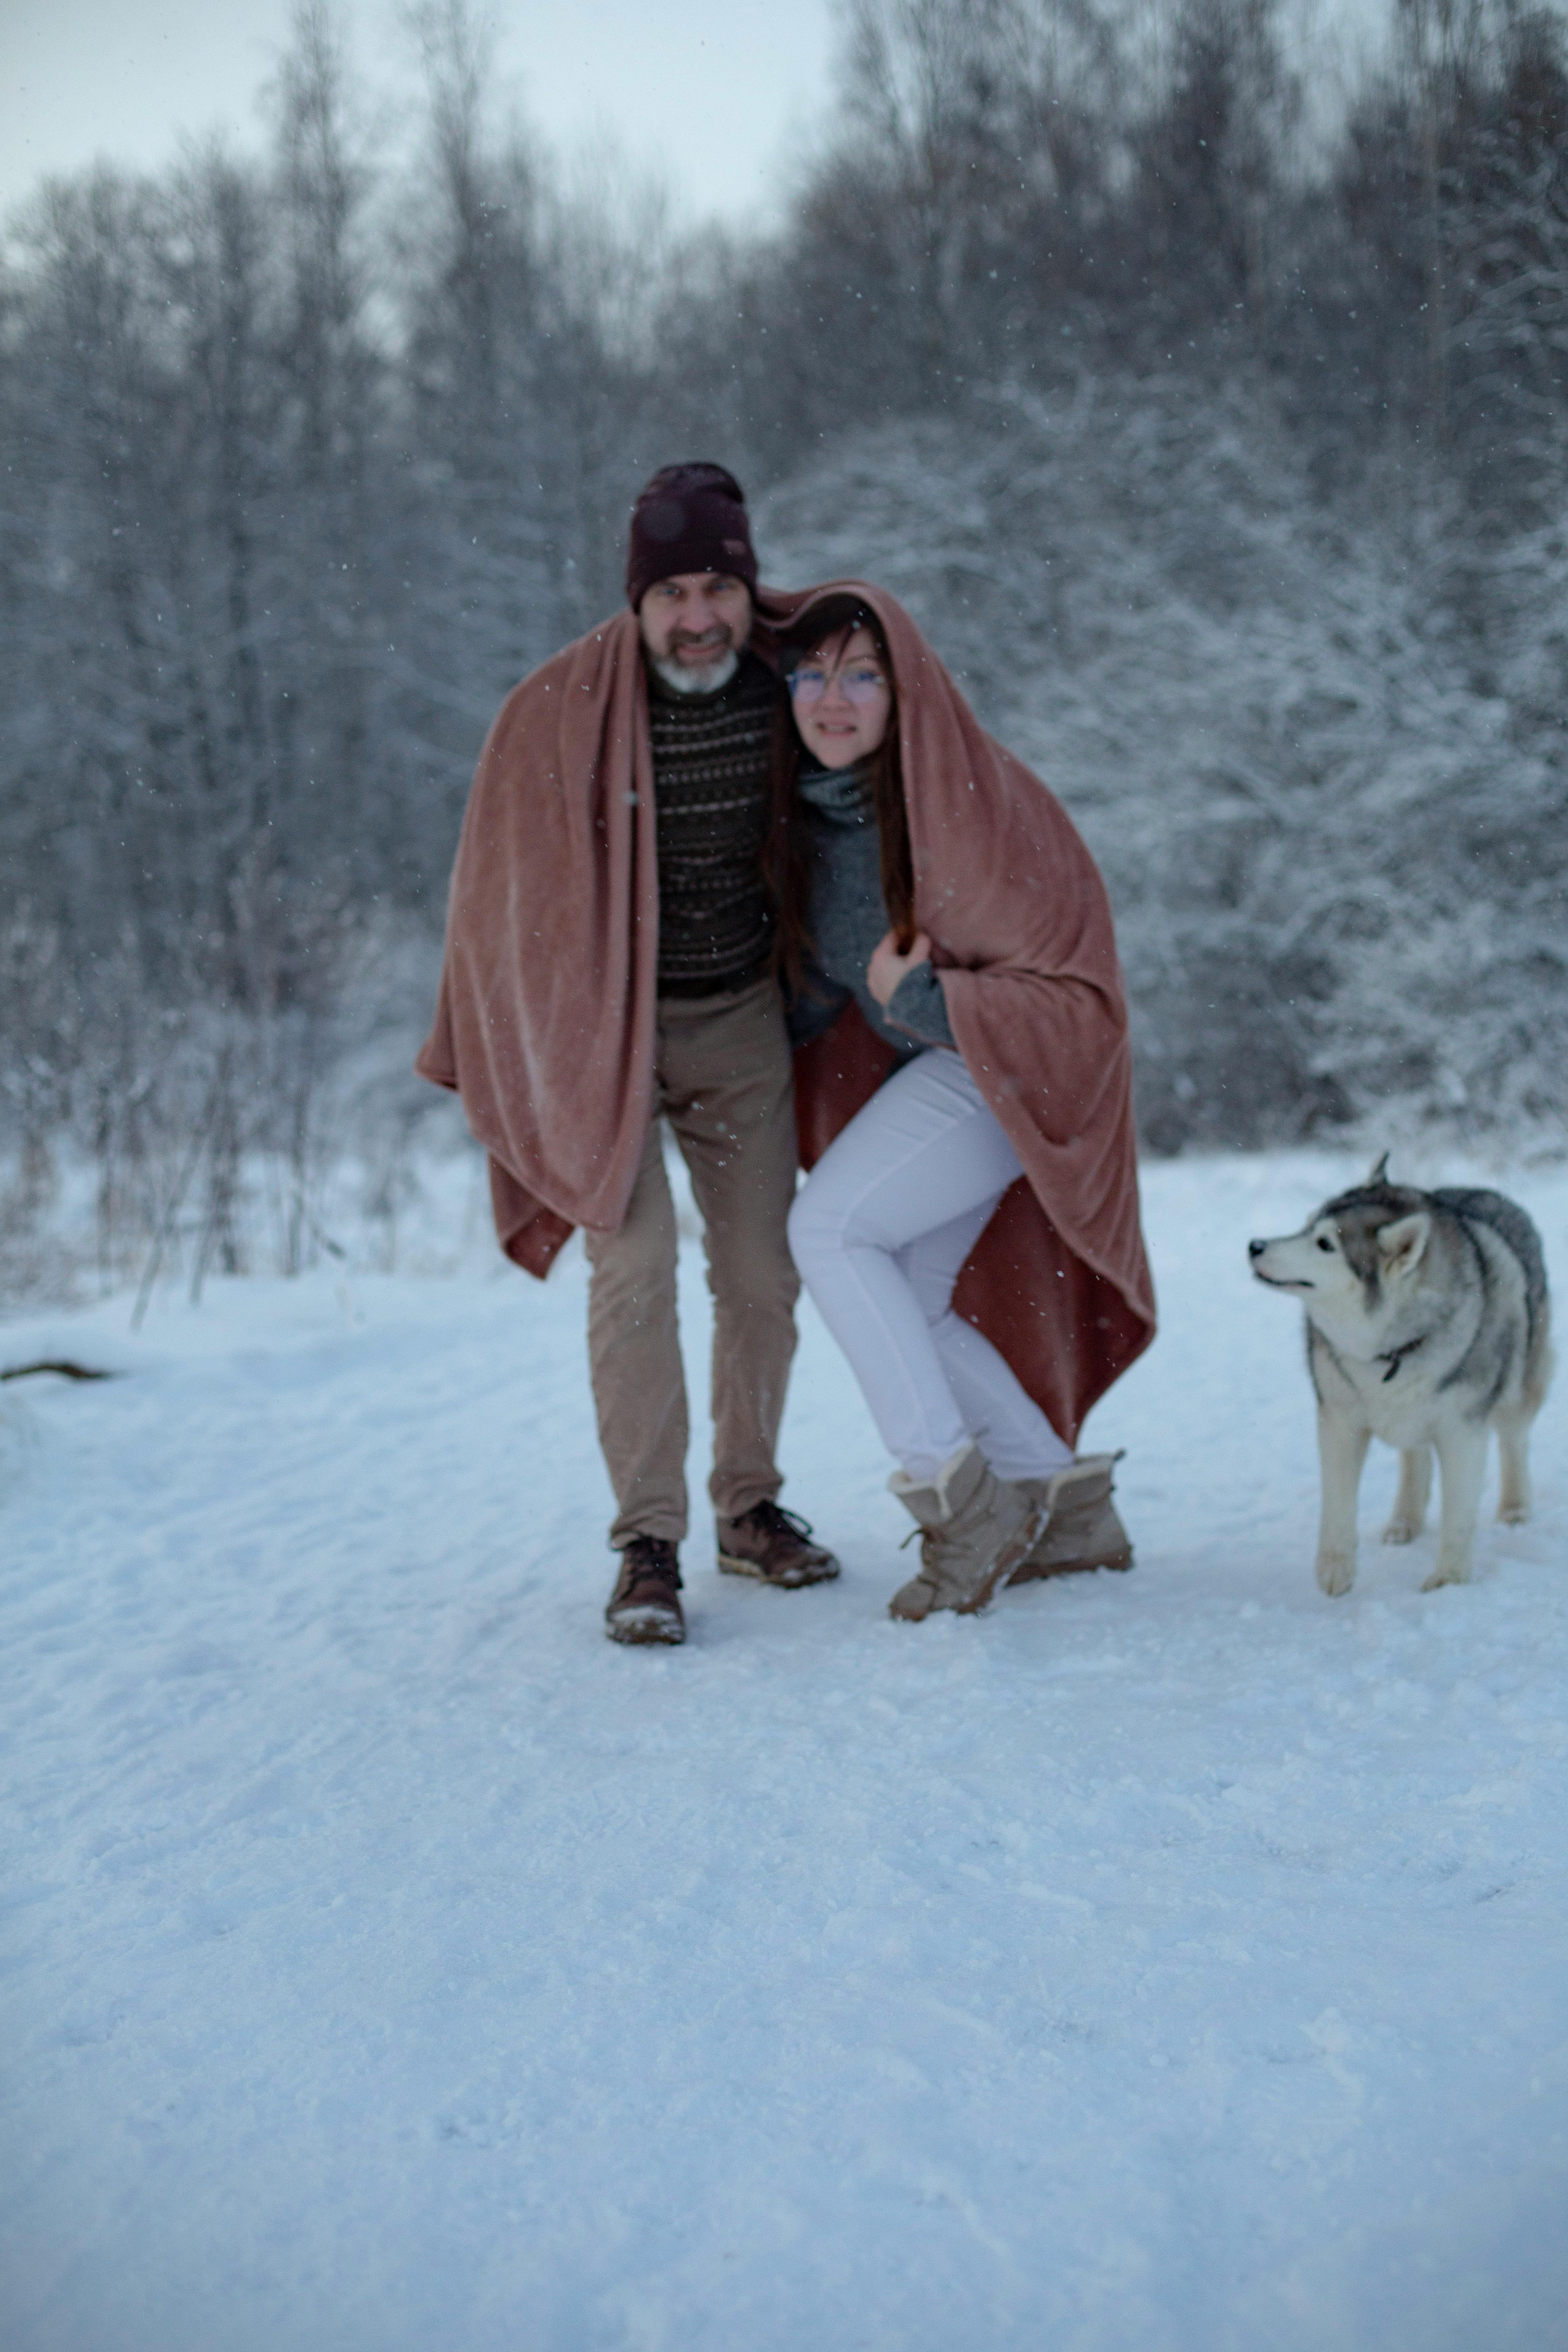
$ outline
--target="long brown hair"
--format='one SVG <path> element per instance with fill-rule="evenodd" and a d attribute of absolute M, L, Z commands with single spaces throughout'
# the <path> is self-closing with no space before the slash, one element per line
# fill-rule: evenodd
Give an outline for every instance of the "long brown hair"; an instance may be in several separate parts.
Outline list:
<path fill-rule="evenodd" d="M 892 699 L 882 743 L 868 761 L 872 802 L 879 832 L 882 894 L 899 952 L 907 952 L 916 935 L 912 862 L 900 756 L 897 692 L 885 636 L 874 614 L 852 595 L 826 597 L 777 638 L 785 679 L 797 661 L 862 627 L 872 636 Z M 805 955 L 812 945 L 805 919 L 809 879 L 807 827 L 797 787 L 803 744 L 786 696 L 775 714 L 771 755 L 771 819 L 763 867 L 776 907 L 774 968 L 791 990 L 801 987 Z"/>

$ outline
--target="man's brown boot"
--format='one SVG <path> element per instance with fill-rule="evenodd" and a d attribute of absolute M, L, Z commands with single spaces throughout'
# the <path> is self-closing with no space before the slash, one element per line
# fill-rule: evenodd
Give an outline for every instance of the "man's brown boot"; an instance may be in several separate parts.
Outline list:
<path fill-rule="evenodd" d="M 840 1565 L 830 1551 L 811 1542 L 811 1525 L 771 1500 L 763 1500 L 737 1518 L 717 1523 L 718 1565 L 721 1571 L 749 1576 L 780 1588 L 794 1589 L 838 1577 Z"/>
<path fill-rule="evenodd" d="M 610 1639 L 625 1644 L 680 1644 L 687 1636 L 679 1593 L 682 1584 L 676 1545 L 652 1537 L 637 1537 L 625 1548 L 616 1587 L 605 1611 L 606 1630 Z"/>
<path fill-rule="evenodd" d="M 1005 1484 L 995 1477 L 973 1440 L 945 1463 L 935 1480 L 917 1481 L 898 1471 L 889 1480 L 889 1488 L 909 1509 L 922 1531 L 921 1570 L 890 1600 L 889 1613 L 897 1619 L 918 1622 L 939 1609 L 971 1614 L 984 1609 L 1026 1552 L 1037 1521 L 1037 1506 L 1020 1486 Z"/>
<path fill-rule="evenodd" d="M 1130 1539 L 1112 1502 L 1112 1470 L 1121 1454 L 1105 1454 L 1077 1459 L 1047 1480 L 1018 1481 L 1021 1490 L 1040 1505 L 1045 1514 L 1039 1533 L 1025 1559 L 1007 1580 L 1012 1584 L 1063 1574 L 1102 1569 L 1122 1570 L 1131 1568 L 1133 1556 Z"/>

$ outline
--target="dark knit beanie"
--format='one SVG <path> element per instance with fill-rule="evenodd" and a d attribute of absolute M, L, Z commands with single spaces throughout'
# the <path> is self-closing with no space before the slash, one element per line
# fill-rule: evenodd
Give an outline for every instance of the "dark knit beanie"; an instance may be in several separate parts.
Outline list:
<path fill-rule="evenodd" d="M 743 492 L 732 474 L 712 463 L 670 465 L 655 474 L 640 493 L 632 512 L 626 574 L 627 599 L 635 611 L 650 585 L 676 574 L 715 572 L 738 577 L 752 587 L 758 575 Z"/>

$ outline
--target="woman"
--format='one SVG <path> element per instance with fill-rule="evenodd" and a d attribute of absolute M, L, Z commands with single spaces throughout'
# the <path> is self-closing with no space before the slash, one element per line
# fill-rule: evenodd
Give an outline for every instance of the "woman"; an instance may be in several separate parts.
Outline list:
<path fill-rule="evenodd" d="M 1137 1225 L 1124 1007 L 1104 893 L 1082 844 L 1045 789 L 982 731 L 905 613 L 877 591 L 816 593 L 779 633 L 793 722 L 775 745 L 772 867 L 779 908 L 777 954 L 797 1043 L 843 1062 L 847 1025 L 865 1024 L 888 1075 L 818 1159 L 791 1211 L 789 1241 L 803 1279 L 853 1367 L 898 1468 L 889 1482 L 923 1531 L 921 1568 L 889 1604 L 895 1618 L 984 1608 L 1003 1580 L 1131 1560 L 1110 1496 L 1110 1456 L 1075 1461 L 1069 1442 L 1089 1402 L 1152 1336 L 1152 1306 Z M 954 1297 L 963 1269 L 981 1272 L 982 1239 L 996 1231 L 1005 1255 L 999 1296 Z M 1039 1332 L 1005 1328 L 1055 1320 L 1054 1360 L 1037 1363 Z M 1062 1328 L 1061 1302 L 1101 1337 Z M 1018 1208 L 1005 1222 L 996 1212 L 1016 1192 Z"/>

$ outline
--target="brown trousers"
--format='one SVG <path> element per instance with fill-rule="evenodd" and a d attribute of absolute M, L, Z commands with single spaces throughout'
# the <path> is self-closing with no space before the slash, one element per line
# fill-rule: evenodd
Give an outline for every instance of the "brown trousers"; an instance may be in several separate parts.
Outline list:
<path fill-rule="evenodd" d="M 618 1507 L 609 1541 L 618 1550 L 640 1534 L 679 1542 L 689 1528 L 684 1463 L 690 1430 L 677 1323 L 677 1223 L 663 1158 L 659 1115 L 668 1119 L 688 1168 L 700 1217 L 715 1318 L 711 1373 L 715 1453 L 710 1495 L 719 1517 L 737 1517 L 782 1486 L 773 1454 L 795 1340 L 794 1307 L 799 1286 L 784 1232 L 797 1171 L 791 1059 L 778 992 L 771 979 L 734 994 L 698 1000 L 661 999 L 658 1004 L 654 1114 L 626 1219 L 618 1231 L 584 1236 L 590 1267 L 589 1355 L 600 1438 Z"/>

